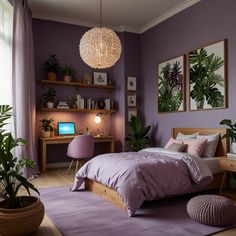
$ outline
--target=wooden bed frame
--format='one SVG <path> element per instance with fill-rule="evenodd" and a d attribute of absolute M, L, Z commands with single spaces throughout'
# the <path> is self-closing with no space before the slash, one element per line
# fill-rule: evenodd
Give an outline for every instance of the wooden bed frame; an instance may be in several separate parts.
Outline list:
<path fill-rule="evenodd" d="M 222 140 L 221 137 L 226 133 L 227 129 L 221 128 L 173 128 L 172 131 L 172 136 L 174 139 L 177 135 L 179 131 L 180 132 L 184 134 L 191 134 L 197 132 L 202 135 L 207 135 L 219 133 L 220 134 L 220 138 L 218 144 L 216 153 L 215 157 L 226 157 L 227 153 L 229 149 L 229 143 L 226 138 Z M 85 189 L 89 190 L 99 195 L 103 198 L 112 202 L 121 208 L 121 209 L 126 210 L 126 207 L 122 200 L 116 191 L 102 184 L 95 181 L 89 179 L 85 179 Z M 207 186 L 200 191 L 204 191 L 211 190 L 219 188 L 222 175 L 222 173 L 218 173 L 220 174 L 214 174 L 214 180 Z M 157 200 L 166 198 L 175 197 L 176 196 L 169 196 L 167 197 L 155 199 Z"/>

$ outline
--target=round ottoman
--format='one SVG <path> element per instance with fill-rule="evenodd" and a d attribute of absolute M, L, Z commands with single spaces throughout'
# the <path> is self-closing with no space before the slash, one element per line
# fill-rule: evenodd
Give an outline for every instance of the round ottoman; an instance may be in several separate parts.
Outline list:
<path fill-rule="evenodd" d="M 200 195 L 195 197 L 190 200 L 189 201 L 187 205 L 187 212 L 190 217 L 196 221 L 207 225 L 216 226 L 223 226 L 232 224 L 235 217 L 235 212 L 236 214 L 234 203 L 229 199 L 225 197 L 218 195 Z"/>

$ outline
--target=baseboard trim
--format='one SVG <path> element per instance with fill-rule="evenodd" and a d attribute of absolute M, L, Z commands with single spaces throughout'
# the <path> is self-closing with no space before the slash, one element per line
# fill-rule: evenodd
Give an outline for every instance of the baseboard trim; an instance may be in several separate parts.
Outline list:
<path fill-rule="evenodd" d="M 46 166 L 46 168 L 50 169 L 51 168 L 56 168 L 69 167 L 70 163 L 71 162 L 61 162 L 57 163 L 48 163 Z"/>

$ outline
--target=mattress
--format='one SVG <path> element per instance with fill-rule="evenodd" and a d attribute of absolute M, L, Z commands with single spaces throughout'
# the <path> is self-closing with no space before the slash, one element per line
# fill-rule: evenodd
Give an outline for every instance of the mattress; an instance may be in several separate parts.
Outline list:
<path fill-rule="evenodd" d="M 212 172 L 214 174 L 220 173 L 224 170 L 220 169 L 219 160 L 219 158 L 217 157 L 204 157 L 201 159 L 203 159 L 209 168 Z"/>

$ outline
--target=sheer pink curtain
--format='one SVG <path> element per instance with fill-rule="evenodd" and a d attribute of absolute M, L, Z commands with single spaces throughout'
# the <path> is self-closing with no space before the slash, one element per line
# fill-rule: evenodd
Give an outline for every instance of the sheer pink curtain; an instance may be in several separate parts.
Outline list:
<path fill-rule="evenodd" d="M 35 93 L 35 84 L 34 61 L 33 34 L 32 36 L 32 16 L 28 5 L 27 0 L 14 0 L 13 5 L 13 54 L 12 68 L 13 74 L 13 108 L 15 116 L 14 117 L 15 133 L 16 137 L 21 137 L 27 139 L 26 147 L 17 149 L 17 157 L 21 159 L 25 158 L 37 161 L 36 142 L 36 116 Z M 33 177 L 36 175 L 36 169 L 34 170 L 30 169 L 26 170 L 26 176 Z"/>

